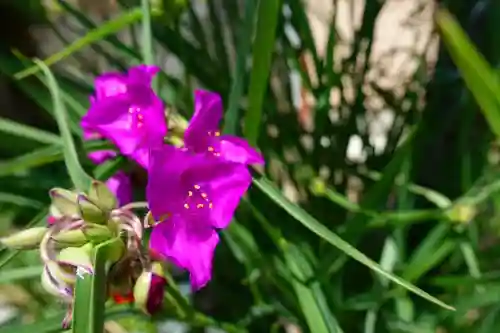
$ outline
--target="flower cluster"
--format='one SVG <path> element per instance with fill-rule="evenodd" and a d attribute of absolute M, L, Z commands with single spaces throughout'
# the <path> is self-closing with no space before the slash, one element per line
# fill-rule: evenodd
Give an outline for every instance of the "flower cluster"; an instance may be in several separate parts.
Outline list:
<path fill-rule="evenodd" d="M 193 290 L 198 290 L 210 282 L 214 251 L 219 241 L 218 230 L 226 228 L 230 223 L 241 198 L 249 188 L 252 179 L 248 165 L 264 163 L 263 157 L 242 138 L 220 134 L 219 124 L 223 116 L 222 100 L 217 94 L 201 90 L 195 91 L 193 116 L 182 132 L 172 131 L 183 144 L 175 146 L 165 143 L 167 136 L 167 125 L 163 103 L 151 88 L 151 81 L 160 69 L 154 66 L 140 65 L 132 68 L 126 73 L 107 73 L 95 80 L 95 95 L 91 97 L 90 109 L 80 122 L 86 140 L 103 139 L 111 141 L 119 152 L 147 170 L 148 180 L 146 191 L 147 205 L 150 211 L 142 221 L 133 212 L 131 182 L 125 173 L 119 171 L 104 184 L 95 181 L 88 193 L 76 193 L 61 189 L 51 190 L 52 202 L 48 228 L 33 228 L 1 240 L 5 245 L 20 248 L 38 246 L 45 266 L 42 282 L 46 289 L 71 304 L 75 279 L 82 273 L 93 274 L 91 251 L 97 244 L 113 239 L 119 239 L 117 254 L 108 276 L 108 293 L 118 301 L 131 298 L 147 313 L 153 313 L 161 304 L 165 282 L 161 262 L 169 262 L 189 271 Z M 97 164 L 116 156 L 115 151 L 100 151 L 89 154 L 89 158 Z M 144 227 L 152 227 L 148 251 L 141 248 Z"/>

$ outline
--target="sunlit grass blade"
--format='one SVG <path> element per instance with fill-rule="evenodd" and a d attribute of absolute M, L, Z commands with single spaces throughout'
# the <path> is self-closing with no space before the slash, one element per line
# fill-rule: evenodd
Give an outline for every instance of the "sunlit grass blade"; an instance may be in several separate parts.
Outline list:
<path fill-rule="evenodd" d="M 2 117 L 0 117 L 0 131 L 13 135 L 30 139 L 41 143 L 48 144 L 61 144 L 61 139 L 56 135 L 52 133 L 36 128 L 13 121 Z"/>
<path fill-rule="evenodd" d="M 2 161 L 0 163 L 0 177 L 12 175 L 26 170 L 61 161 L 64 159 L 63 149 L 64 149 L 62 145 L 51 145 L 30 152 L 20 156 L 15 157 L 11 159 Z M 83 145 L 87 152 L 113 148 L 109 143 L 94 141 L 86 141 Z"/>
<path fill-rule="evenodd" d="M 26 280 L 38 278 L 41 276 L 43 270 L 43 266 L 29 266 L 27 267 L 16 268 L 10 269 L 6 269 L 2 270 L 2 274 L 0 276 L 0 284 L 14 283 L 20 280 Z"/>
<path fill-rule="evenodd" d="M 281 8 L 281 0 L 260 0 L 258 10 L 256 34 L 255 41 L 253 45 L 253 52 L 252 67 L 248 97 L 249 99 L 249 105 L 245 116 L 244 131 L 245 136 L 252 145 L 256 145 L 259 134 L 261 122 L 264 98 L 268 90 L 268 81 L 270 74 L 272 61 L 275 45 L 276 29 Z"/>
<path fill-rule="evenodd" d="M 375 272 L 413 293 L 429 301 L 449 310 L 455 310 L 452 306 L 448 305 L 408 282 L 384 270 L 375 262 L 359 251 L 323 225 L 298 206 L 294 205 L 283 196 L 280 191 L 275 188 L 270 182 L 264 179 L 258 180 L 254 179 L 254 184 L 258 187 L 288 213 L 299 222 L 320 237 L 339 249 L 348 256 L 366 266 Z"/>
<path fill-rule="evenodd" d="M 100 41 L 107 36 L 113 34 L 130 25 L 139 21 L 143 18 L 143 12 L 141 8 L 136 8 L 122 14 L 118 17 L 103 24 L 96 29 L 91 31 L 81 38 L 75 41 L 60 52 L 52 55 L 43 61 L 46 66 L 50 66 L 66 58 L 76 52 L 93 43 Z M 40 70 L 38 66 L 33 66 L 14 75 L 14 78 L 19 80 L 34 74 Z"/>
<path fill-rule="evenodd" d="M 66 165 L 70 178 L 77 189 L 81 191 L 87 191 L 90 187 L 91 179 L 82 168 L 79 161 L 72 135 L 69 129 L 67 119 L 67 113 L 59 92 L 59 88 L 56 79 L 48 67 L 42 62 L 35 59 L 35 63 L 39 66 L 47 78 L 49 89 L 51 93 L 54 106 L 54 112 L 63 143 L 64 149 L 64 156 Z"/>
<path fill-rule="evenodd" d="M 460 70 L 462 77 L 478 104 L 481 108 L 489 124 L 491 129 L 497 137 L 500 136 L 500 79 L 481 54 L 477 50 L 458 23 L 447 10 L 441 9 L 436 14 L 437 24 L 441 32 L 441 34 L 451 56 L 457 66 Z"/>
<path fill-rule="evenodd" d="M 257 0 L 247 0 L 245 3 L 245 15 L 244 22 L 239 35 L 239 44 L 237 47 L 237 55 L 236 64 L 234 72 L 228 101 L 228 105 L 224 120 L 224 132 L 228 134 L 238 134 L 239 128 L 239 109 L 242 96 L 244 92 L 244 86 L 246 70 L 247 59 L 250 52 L 255 16 L 257 5 Z"/>
<path fill-rule="evenodd" d="M 27 207 L 34 208 L 42 208 L 43 204 L 39 201 L 22 196 L 11 193 L 8 193 L 0 192 L 0 204 L 5 203 L 13 204 L 14 205 Z"/>

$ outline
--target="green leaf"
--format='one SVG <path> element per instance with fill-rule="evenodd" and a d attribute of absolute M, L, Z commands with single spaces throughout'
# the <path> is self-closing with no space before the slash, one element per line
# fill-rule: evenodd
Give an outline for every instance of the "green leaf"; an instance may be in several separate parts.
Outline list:
<path fill-rule="evenodd" d="M 268 80 L 271 72 L 272 56 L 274 52 L 277 22 L 280 14 L 281 4 L 281 0 L 260 0 L 259 5 L 257 27 L 255 41 L 253 48 L 252 70 L 250 78 L 249 95 L 249 104 L 245 119 L 244 133 L 250 144 L 255 145 L 258 139 L 261 121 L 264 98 L 268 90 Z"/>
<path fill-rule="evenodd" d="M 43 266 L 30 266 L 24 267 L 19 268 L 9 269 L 2 270 L 2 274 L 0 276 L 0 284 L 4 284 L 13 283 L 21 280 L 25 280 L 39 278 L 41 275 L 43 270 Z"/>
<path fill-rule="evenodd" d="M 492 131 L 497 137 L 500 136 L 500 80 L 497 75 L 481 54 L 477 50 L 458 23 L 447 10 L 441 9 L 437 13 L 436 17 L 437 23 L 444 41 L 452 58 L 459 69 L 466 84 L 482 110 L 486 119 L 488 122 Z"/>
<path fill-rule="evenodd" d="M 0 118 L 0 131 L 17 136 L 26 138 L 45 144 L 61 144 L 61 139 L 56 135 L 52 133 L 36 128 L 26 125 L 1 117 Z"/>
<path fill-rule="evenodd" d="M 91 183 L 91 179 L 85 172 L 81 166 L 78 157 L 72 135 L 68 126 L 66 109 L 60 95 L 58 85 L 55 78 L 49 68 L 42 62 L 36 59 L 35 58 L 34 62 L 38 65 L 45 75 L 47 79 L 49 88 L 51 93 L 54 106 L 55 117 L 57 122 L 63 143 L 64 149 L 64 156 L 69 175 L 76 188 L 81 191 L 85 191 L 89 189 Z"/>
<path fill-rule="evenodd" d="M 94 274 L 85 274 L 77 280 L 75 288 L 75 296 L 73 312 L 73 318 L 72 325 L 73 333 L 102 333 L 104 329 L 105 309 L 105 303 L 107 299 L 106 293 L 107 273 L 109 266 L 109 261 L 110 251 L 114 250 L 117 241 L 121 243 L 121 239 L 113 239 L 97 246 L 94 250 L 93 265 L 94 263 Z"/>
<path fill-rule="evenodd" d="M 238 133 L 239 109 L 244 87 L 246 70 L 247 58 L 250 52 L 256 9 L 256 0 L 247 0 L 245 3 L 245 17 L 241 32 L 239 36 L 239 44 L 237 48 L 237 54 L 236 65 L 229 96 L 228 107 L 225 116 L 224 131 L 225 133 L 234 135 Z"/>
<path fill-rule="evenodd" d="M 51 66 L 60 61 L 68 57 L 74 53 L 93 43 L 97 42 L 109 35 L 113 34 L 130 25 L 142 19 L 144 14 L 142 8 L 136 8 L 122 14 L 116 18 L 108 21 L 99 26 L 97 29 L 91 31 L 81 38 L 75 41 L 60 52 L 52 55 L 43 61 L 45 66 Z M 25 78 L 36 73 L 41 69 L 37 66 L 33 66 L 14 75 L 14 77 L 18 80 Z"/>
<path fill-rule="evenodd" d="M 421 297 L 442 307 L 450 310 L 454 310 L 453 306 L 448 305 L 408 282 L 386 271 L 375 262 L 359 251 L 336 234 L 327 228 L 311 216 L 301 208 L 288 201 L 270 182 L 263 178 L 259 180 L 254 179 L 254 184 L 259 188 L 295 219 L 317 235 L 339 249 L 347 255 L 357 261 L 366 266 L 375 272 L 413 293 Z"/>

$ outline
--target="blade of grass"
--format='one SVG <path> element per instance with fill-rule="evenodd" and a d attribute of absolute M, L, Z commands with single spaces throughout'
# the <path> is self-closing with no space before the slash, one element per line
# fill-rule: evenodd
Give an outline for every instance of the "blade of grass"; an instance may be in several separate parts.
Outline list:
<path fill-rule="evenodd" d="M 0 177 L 3 177 L 15 174 L 33 168 L 38 167 L 52 163 L 62 161 L 64 158 L 63 149 L 64 149 L 62 145 L 52 145 L 41 148 L 20 156 L 18 156 L 9 160 L 0 162 Z M 84 149 L 88 152 L 108 149 L 112 149 L 112 147 L 109 143 L 94 141 L 88 141 L 83 144 Z"/>
<path fill-rule="evenodd" d="M 268 180 L 263 178 L 258 180 L 254 178 L 254 184 L 273 200 L 277 204 L 295 219 L 317 235 L 332 245 L 336 247 L 348 256 L 366 266 L 378 274 L 382 276 L 413 293 L 431 302 L 449 310 L 455 310 L 452 306 L 448 305 L 412 284 L 386 271 L 375 262 L 359 251 L 336 234 L 327 228 L 311 216 L 301 208 L 288 201 Z"/>
<path fill-rule="evenodd" d="M 249 90 L 249 105 L 245 117 L 244 135 L 252 145 L 256 145 L 259 134 L 260 125 L 262 120 L 262 109 L 265 95 L 268 90 L 268 80 L 270 75 L 272 59 L 275 43 L 277 25 L 281 7 L 281 0 L 260 0 L 259 4 L 255 42 L 253 46 L 253 56 Z"/>
<path fill-rule="evenodd" d="M 90 188 L 91 179 L 85 172 L 81 166 L 78 157 L 72 135 L 69 129 L 67 119 L 67 113 L 59 92 L 59 88 L 54 76 L 48 67 L 41 61 L 35 59 L 35 62 L 40 68 L 46 76 L 54 105 L 54 110 L 55 116 L 62 138 L 64 149 L 64 157 L 67 169 L 71 179 L 76 188 L 81 191 L 85 191 Z"/>
<path fill-rule="evenodd" d="M 491 67 L 477 50 L 458 23 L 447 10 L 441 9 L 436 13 L 436 21 L 444 41 L 452 58 L 460 70 L 462 77 L 484 114 L 492 131 L 497 137 L 500 136 L 500 81 L 498 77 Z"/>
<path fill-rule="evenodd" d="M 56 135 L 52 133 L 16 122 L 2 117 L 0 117 L 0 131 L 22 137 L 26 138 L 46 144 L 61 144 L 61 139 Z"/>
<path fill-rule="evenodd" d="M 2 270 L 2 274 L 0 277 L 0 284 L 6 284 L 15 282 L 21 280 L 25 280 L 37 278 L 41 276 L 43 270 L 43 266 L 32 266 L 26 267 L 17 268 L 6 270 Z"/>
<path fill-rule="evenodd" d="M 243 25 L 240 32 L 239 40 L 239 44 L 237 48 L 237 56 L 235 70 L 233 76 L 229 97 L 227 110 L 225 116 L 224 131 L 225 133 L 234 135 L 238 134 L 239 109 L 241 98 L 243 94 L 247 60 L 247 58 L 250 52 L 256 9 L 256 0 L 247 0 L 245 3 L 245 16 Z"/>
<path fill-rule="evenodd" d="M 141 46 L 142 56 L 144 64 L 149 65 L 155 64 L 154 54 L 153 47 L 153 40 L 151 28 L 151 9 L 149 0 L 141 0 L 141 6 L 143 15 L 142 20 L 142 35 Z M 152 85 L 154 90 L 157 91 L 157 78 L 154 78 Z"/>
<path fill-rule="evenodd" d="M 122 14 L 118 17 L 103 24 L 96 29 L 91 31 L 81 38 L 75 41 L 60 52 L 52 55 L 42 62 L 47 66 L 51 66 L 67 57 L 73 53 L 91 44 L 99 41 L 107 36 L 115 33 L 126 27 L 143 19 L 144 14 L 141 8 L 136 8 Z M 13 75 L 18 80 L 25 78 L 36 73 L 41 70 L 38 66 L 33 66 Z"/>

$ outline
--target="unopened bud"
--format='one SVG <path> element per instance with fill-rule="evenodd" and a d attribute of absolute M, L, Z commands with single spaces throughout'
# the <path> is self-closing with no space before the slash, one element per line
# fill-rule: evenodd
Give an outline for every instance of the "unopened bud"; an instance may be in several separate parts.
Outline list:
<path fill-rule="evenodd" d="M 472 205 L 464 203 L 458 203 L 453 206 L 445 213 L 448 218 L 452 221 L 462 223 L 467 223 L 469 222 L 475 217 L 476 213 L 476 208 Z"/>
<path fill-rule="evenodd" d="M 319 178 L 315 178 L 310 184 L 310 189 L 313 194 L 317 196 L 324 195 L 326 191 L 326 185 L 324 181 Z"/>
<path fill-rule="evenodd" d="M 56 213 L 55 217 L 59 214 L 65 216 L 69 216 L 74 217 L 79 216 L 79 211 L 77 201 L 77 194 L 68 190 L 60 188 L 51 189 L 49 193 L 52 199 L 52 204 L 54 207 Z"/>
<path fill-rule="evenodd" d="M 93 274 L 94 271 L 91 258 L 91 249 L 93 248 L 87 245 L 80 247 L 69 247 L 64 249 L 60 251 L 58 255 L 57 260 L 60 265 L 66 265 L 89 274 Z"/>
<path fill-rule="evenodd" d="M 14 249 L 32 249 L 38 247 L 48 229 L 44 227 L 33 227 L 35 228 L 30 228 L 11 235 L 0 239 L 0 243 L 7 247 Z"/>
<path fill-rule="evenodd" d="M 89 241 L 84 233 L 82 229 L 76 229 L 72 230 L 65 230 L 58 233 L 52 236 L 52 239 L 55 241 L 58 248 L 71 247 L 77 247 L 81 246 L 85 244 Z"/>
<path fill-rule="evenodd" d="M 79 212 L 84 221 L 99 224 L 103 224 L 107 222 L 106 214 L 96 205 L 83 195 L 78 195 L 78 202 Z"/>
<path fill-rule="evenodd" d="M 151 270 L 143 271 L 135 283 L 133 293 L 135 303 L 141 310 L 147 314 L 153 314 L 159 310 L 160 310 L 163 302 L 165 286 L 167 282 L 164 276 L 163 268 L 160 263 L 156 262 L 152 264 Z"/>
<path fill-rule="evenodd" d="M 88 197 L 92 202 L 96 204 L 99 208 L 105 212 L 108 212 L 118 207 L 118 200 L 114 194 L 110 191 L 106 184 L 98 181 L 94 180 L 91 185 L 89 192 Z"/>
<path fill-rule="evenodd" d="M 82 231 L 87 240 L 95 244 L 98 244 L 108 240 L 112 238 L 114 236 L 113 235 L 110 229 L 106 226 L 98 224 L 92 223 L 88 223 L 83 226 Z"/>

